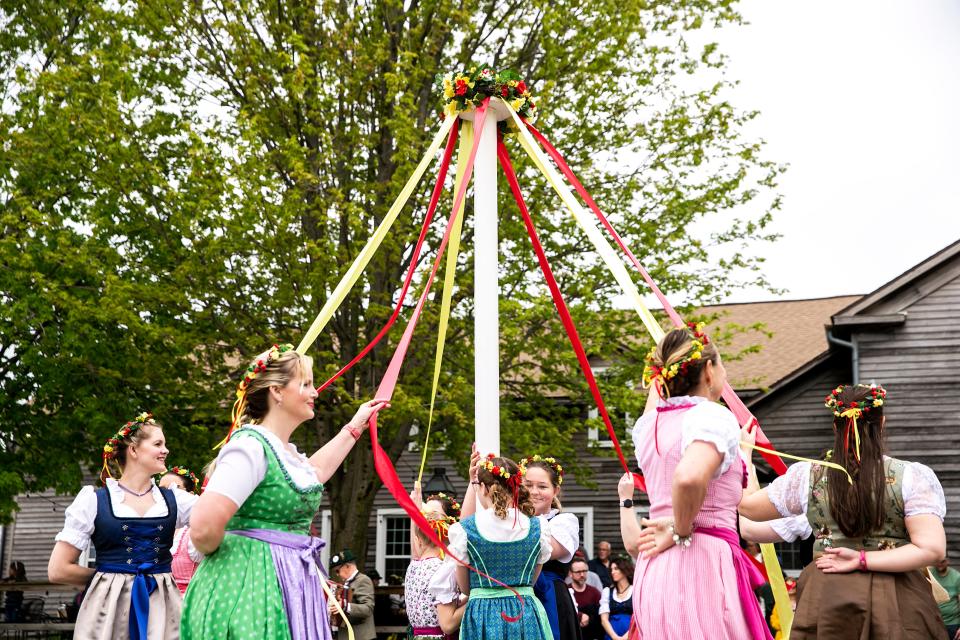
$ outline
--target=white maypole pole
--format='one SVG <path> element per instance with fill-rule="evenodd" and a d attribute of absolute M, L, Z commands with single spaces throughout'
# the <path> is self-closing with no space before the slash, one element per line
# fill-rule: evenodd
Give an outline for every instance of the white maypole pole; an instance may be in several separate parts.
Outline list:
<path fill-rule="evenodd" d="M 475 442 L 482 455 L 489 453 L 500 454 L 499 390 L 498 245 L 497 178 L 497 123 L 510 117 L 508 111 L 499 99 L 494 98 L 490 101 L 475 161 L 473 176 L 474 200 L 474 263 L 475 379 Z M 463 119 L 474 120 L 475 111 L 460 114 Z"/>

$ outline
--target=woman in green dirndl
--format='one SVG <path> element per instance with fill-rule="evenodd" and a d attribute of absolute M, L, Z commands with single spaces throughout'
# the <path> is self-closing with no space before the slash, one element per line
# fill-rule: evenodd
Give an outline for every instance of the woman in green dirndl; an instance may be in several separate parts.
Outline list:
<path fill-rule="evenodd" d="M 221 638 L 330 640 L 331 635 L 318 558 L 324 542 L 309 535 L 310 525 L 319 506 L 324 482 L 331 477 L 367 427 L 369 418 L 387 403 L 373 400 L 362 405 L 352 420 L 330 442 L 308 458 L 289 442 L 290 435 L 301 423 L 314 417 L 314 402 L 318 394 L 313 386 L 312 359 L 296 352 L 291 345 L 274 346 L 251 364 L 238 388 L 233 425 L 204 492 L 192 515 L 191 537 L 196 548 L 205 555 L 185 595 L 181 632 L 184 640 Z"/>

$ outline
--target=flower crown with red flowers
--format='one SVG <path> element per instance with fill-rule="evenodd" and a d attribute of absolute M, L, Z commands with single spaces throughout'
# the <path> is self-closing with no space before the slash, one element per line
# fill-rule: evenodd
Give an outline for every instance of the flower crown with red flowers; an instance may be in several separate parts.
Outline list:
<path fill-rule="evenodd" d="M 294 350 L 293 344 L 273 344 L 266 356 L 257 360 L 247 367 L 242 380 L 239 384 L 236 393 L 236 398 L 231 415 L 231 425 L 226 437 L 213 448 L 217 449 L 227 443 L 234 432 L 239 426 L 246 409 L 246 396 L 250 383 L 261 373 L 265 372 L 270 364 L 278 360 L 283 354 Z"/>
<path fill-rule="evenodd" d="M 497 72 L 488 67 L 475 65 L 460 73 L 437 74 L 436 81 L 444 102 L 443 117 L 454 117 L 461 112 L 471 111 L 481 104 L 486 98 L 498 98 L 509 104 L 518 115 L 525 120 L 532 123 L 537 118 L 537 108 L 530 90 L 519 74 L 511 70 L 502 70 Z M 511 118 L 498 124 L 502 131 L 506 132 L 516 127 Z"/>
<path fill-rule="evenodd" d="M 835 417 L 850 417 L 854 414 L 858 419 L 861 415 L 869 413 L 872 408 L 884 406 L 887 391 L 882 387 L 872 383 L 868 394 L 862 400 L 845 403 L 839 399 L 846 386 L 842 385 L 837 386 L 825 399 L 824 406 L 832 410 Z M 859 387 L 868 385 L 855 385 Z"/>
<path fill-rule="evenodd" d="M 142 412 L 132 420 L 126 423 L 119 429 L 117 433 L 110 437 L 103 446 L 103 470 L 108 477 L 113 477 L 107 464 L 108 460 L 116 458 L 122 445 L 124 439 L 128 437 L 140 428 L 147 426 L 158 426 L 150 412 Z"/>
<path fill-rule="evenodd" d="M 652 348 L 646 357 L 646 363 L 642 377 L 644 388 L 655 382 L 660 386 L 662 390 L 666 390 L 666 382 L 678 376 L 686 375 L 691 365 L 701 360 L 705 346 L 711 343 L 709 338 L 703 331 L 704 323 L 687 323 L 687 329 L 692 339 L 691 349 L 687 355 L 679 361 L 663 367 L 654 364 L 657 347 Z"/>
<path fill-rule="evenodd" d="M 455 513 L 454 518 L 459 519 L 462 510 L 461 505 L 458 501 L 442 492 L 438 492 L 427 497 L 426 502 L 433 500 L 441 501 L 445 500 L 449 501 L 451 510 Z"/>
<path fill-rule="evenodd" d="M 200 493 L 200 485 L 196 475 L 186 467 L 174 466 L 169 469 L 160 475 L 165 475 L 168 473 L 173 473 L 183 477 L 189 477 L 193 482 L 194 490 L 193 488 L 194 493 Z"/>
<path fill-rule="evenodd" d="M 487 459 L 478 466 L 486 470 L 495 477 L 499 477 L 509 481 L 512 476 L 505 467 L 496 465 L 493 461 L 496 457 L 493 453 L 487 454 Z M 523 475 L 523 470 L 521 468 L 520 475 Z"/>
<path fill-rule="evenodd" d="M 526 475 L 528 466 L 529 464 L 534 462 L 546 464 L 556 473 L 558 486 L 562 485 L 564 474 L 564 468 L 552 457 L 542 457 L 537 454 L 523 458 L 519 463 L 519 467 L 524 475 Z"/>

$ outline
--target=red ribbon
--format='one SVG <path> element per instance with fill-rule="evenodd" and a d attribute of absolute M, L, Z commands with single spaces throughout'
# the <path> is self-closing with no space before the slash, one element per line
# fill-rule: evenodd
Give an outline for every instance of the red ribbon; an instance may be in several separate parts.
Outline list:
<path fill-rule="evenodd" d="M 620 445 L 598 386 L 576 328 L 543 249 L 525 203 L 506 147 L 501 138 L 498 142 L 498 156 L 504 173 L 524 221 L 529 236 L 555 305 L 589 387 L 595 403 L 606 427 L 622 466 L 626 472 L 631 473 Z M 647 491 L 642 475 L 634 473 L 634 484 L 642 491 Z"/>
<path fill-rule="evenodd" d="M 421 295 L 378 388 L 375 398 L 389 401 L 394 392 L 402 364 L 409 347 L 417 323 L 437 272 L 470 180 L 487 112 L 489 97 L 475 111 L 475 138 L 465 169 L 463 181 L 455 197 L 453 208 L 433 265 Z M 446 544 L 441 540 L 405 490 L 389 457 L 378 442 L 377 417 L 375 413 L 369 420 L 375 468 L 382 482 L 397 502 L 426 536 L 452 558 L 476 573 L 510 590 L 520 601 L 521 608 L 520 615 L 513 617 L 501 612 L 502 618 L 508 622 L 517 622 L 523 614 L 523 599 L 515 589 L 479 570 L 450 552 Z"/>
<path fill-rule="evenodd" d="M 527 128 L 540 143 L 564 175 L 615 241 L 637 270 L 659 301 L 675 327 L 682 328 L 686 326 L 682 318 L 672 306 L 646 270 L 630 250 L 599 208 L 590 195 L 576 177 L 562 156 L 532 124 L 527 123 Z M 729 384 L 725 384 L 722 395 L 727 405 L 736 417 L 740 425 L 745 425 L 751 420 L 757 420 L 739 398 Z M 786 473 L 786 466 L 780 458 L 773 454 L 761 452 L 762 457 L 767 461 L 778 475 Z M 764 435 L 757 421 L 757 445 L 773 450 L 773 446 Z"/>
<path fill-rule="evenodd" d="M 441 163 L 431 198 L 419 236 L 410 260 L 410 265 L 400 294 L 392 315 L 380 331 L 348 364 L 343 367 L 325 382 L 317 388 L 317 393 L 321 392 L 343 375 L 368 354 L 390 330 L 398 317 L 415 273 L 422 247 L 431 224 L 441 195 L 451 159 L 457 141 L 460 123 L 458 121 L 451 130 Z"/>

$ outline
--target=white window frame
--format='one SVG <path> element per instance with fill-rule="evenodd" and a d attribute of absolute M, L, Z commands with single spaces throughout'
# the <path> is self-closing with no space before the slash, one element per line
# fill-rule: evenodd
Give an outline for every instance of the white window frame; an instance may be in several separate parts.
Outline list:
<path fill-rule="evenodd" d="M 329 509 L 323 509 L 321 512 L 321 517 L 320 536 L 326 543 L 321 551 L 321 565 L 326 570 L 329 566 L 330 554 L 330 544 L 332 528 L 332 511 Z"/>
<path fill-rule="evenodd" d="M 377 515 L 376 538 L 376 558 L 375 565 L 378 572 L 382 577 L 386 576 L 385 564 L 386 556 L 386 536 L 387 530 L 385 524 L 386 517 L 391 516 L 407 516 L 406 512 L 401 508 L 377 508 Z"/>
<path fill-rule="evenodd" d="M 600 437 L 601 430 L 597 427 L 588 427 L 588 440 L 591 444 L 593 446 L 601 448 L 613 448 L 613 440 L 608 438 L 601 440 Z M 599 412 L 598 408 L 594 407 L 588 411 L 588 417 L 592 420 L 599 418 Z M 604 433 L 607 437 L 608 435 L 604 429 Z"/>
<path fill-rule="evenodd" d="M 563 513 L 570 513 L 578 516 L 582 515 L 584 520 L 584 534 L 580 544 L 587 552 L 588 557 L 592 557 L 592 553 L 594 538 L 594 506 L 576 506 L 570 507 L 564 506 Z"/>

